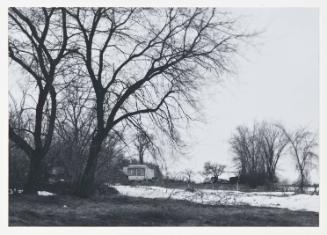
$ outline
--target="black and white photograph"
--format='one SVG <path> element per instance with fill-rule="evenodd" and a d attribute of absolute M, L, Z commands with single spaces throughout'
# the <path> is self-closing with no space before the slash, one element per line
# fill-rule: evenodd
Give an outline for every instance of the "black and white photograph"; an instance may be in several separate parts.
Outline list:
<path fill-rule="evenodd" d="M 218 1 L 214 6 L 134 5 L 101 5 L 91 2 L 84 6 L 38 5 L 23 6 L 12 4 L 6 8 L 7 37 L 3 38 L 8 56 L 7 73 L 8 90 L 2 94 L 6 99 L 5 124 L 7 129 L 5 133 L 7 157 L 6 187 L 2 191 L 7 196 L 8 207 L 3 209 L 9 215 L 6 223 L 8 227 L 270 227 L 320 227 L 320 191 L 321 181 L 320 172 L 325 170 L 321 164 L 320 81 L 320 7 L 267 7 L 219 6 Z"/>

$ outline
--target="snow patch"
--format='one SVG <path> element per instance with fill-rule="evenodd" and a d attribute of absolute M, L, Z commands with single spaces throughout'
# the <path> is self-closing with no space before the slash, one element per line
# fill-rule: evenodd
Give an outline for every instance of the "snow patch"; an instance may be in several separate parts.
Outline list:
<path fill-rule="evenodd" d="M 190 192 L 180 189 L 176 189 L 153 186 L 134 186 L 112 185 L 123 195 L 134 197 L 153 198 L 167 198 L 191 201 L 197 203 L 215 205 L 246 205 L 262 207 L 267 207 L 286 208 L 292 210 L 299 210 L 319 212 L 319 195 L 295 194 L 292 192 L 244 192 L 224 190 L 198 190 L 194 192 Z"/>
<path fill-rule="evenodd" d="M 44 191 L 39 191 L 37 192 L 38 196 L 55 196 L 56 194 L 50 192 Z"/>
<path fill-rule="evenodd" d="M 16 193 L 20 194 L 24 192 L 23 191 L 22 189 L 10 188 L 9 189 L 9 195 L 18 194 Z"/>

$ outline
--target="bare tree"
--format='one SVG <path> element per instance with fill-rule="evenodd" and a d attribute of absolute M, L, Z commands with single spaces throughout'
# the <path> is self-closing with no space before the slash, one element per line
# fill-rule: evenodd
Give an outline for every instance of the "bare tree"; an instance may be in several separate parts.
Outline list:
<path fill-rule="evenodd" d="M 263 161 L 264 159 L 261 153 L 261 141 L 258 141 L 258 124 L 254 123 L 251 129 L 245 126 L 241 126 L 237 127 L 236 132 L 232 137 L 230 141 L 231 149 L 234 154 L 234 160 L 240 172 L 240 181 L 245 183 L 249 183 L 251 186 L 255 186 L 264 182 L 265 170 L 264 162 Z"/>
<path fill-rule="evenodd" d="M 148 137 L 145 132 L 141 132 L 139 131 L 136 135 L 135 141 L 134 143 L 137 150 L 138 151 L 139 163 L 142 164 L 144 163 L 144 154 L 146 150 L 150 147 L 151 140 Z"/>
<path fill-rule="evenodd" d="M 146 152 L 148 152 L 153 160 L 157 161 L 160 156 L 161 156 L 161 152 L 160 148 L 155 142 L 155 138 L 153 134 L 149 133 L 146 132 L 142 126 L 142 122 L 141 124 L 135 127 L 136 131 L 135 138 L 133 142 L 136 149 L 140 165 L 144 163 L 144 156 Z"/>
<path fill-rule="evenodd" d="M 299 173 L 299 188 L 300 192 L 304 192 L 304 187 L 308 182 L 308 178 L 310 169 L 314 166 L 314 162 L 318 159 L 318 154 L 315 153 L 316 149 L 318 146 L 318 142 L 316 134 L 304 128 L 300 128 L 292 132 L 286 130 L 282 125 L 277 125 L 284 133 L 290 143 L 290 152 L 296 161 L 296 168 Z"/>
<path fill-rule="evenodd" d="M 267 183 L 272 184 L 277 180 L 276 175 L 276 171 L 277 165 L 287 146 L 289 141 L 281 130 L 274 124 L 270 124 L 266 122 L 259 123 L 255 122 L 254 123 L 251 129 L 245 126 L 241 126 L 237 128 L 237 132 L 233 135 L 230 141 L 232 151 L 235 156 L 234 160 L 239 168 L 240 174 L 240 180 L 244 182 L 249 183 L 254 186 Z"/>
<path fill-rule="evenodd" d="M 41 166 L 42 160 L 49 150 L 53 135 L 56 115 L 57 105 L 56 97 L 57 93 L 53 85 L 55 78 L 63 72 L 62 67 L 62 59 L 70 53 L 67 49 L 68 41 L 66 17 L 66 10 L 55 8 L 26 8 L 22 9 L 14 8 L 9 8 L 9 55 L 10 59 L 22 68 L 24 72 L 31 76 L 34 80 L 36 84 L 38 93 L 34 110 L 34 122 L 33 129 L 28 132 L 34 143 L 28 143 L 20 133 L 25 130 L 20 129 L 9 124 L 9 137 L 14 142 L 26 153 L 30 160 L 30 168 L 27 182 L 24 188 L 25 193 L 35 192 L 39 183 Z"/>
<path fill-rule="evenodd" d="M 85 72 L 90 78 L 94 90 L 97 115 L 96 131 L 90 145 L 87 163 L 76 194 L 84 197 L 90 195 L 93 190 L 94 176 L 99 152 L 103 141 L 115 126 L 129 123 L 136 117 L 147 114 L 148 121 L 153 123 L 169 136 L 172 142 L 176 142 L 179 138 L 173 121 L 192 118 L 186 111 L 185 106 L 196 107 L 196 101 L 193 96 L 207 77 L 220 77 L 221 73 L 230 70 L 230 61 L 242 37 L 249 36 L 235 30 L 235 20 L 229 18 L 228 14 L 220 13 L 213 9 L 198 8 L 194 9 L 178 8 L 147 9 L 139 8 L 75 8 L 69 10 L 69 14 L 75 21 L 74 25 L 76 38 L 75 42 L 79 43 L 79 56 L 85 64 Z"/>
<path fill-rule="evenodd" d="M 191 186 L 192 180 L 195 174 L 195 172 L 193 170 L 189 169 L 185 169 L 185 170 L 181 172 L 181 174 L 186 182 L 187 182 L 188 186 L 188 188 Z"/>
<path fill-rule="evenodd" d="M 28 82 L 27 82 L 22 85 L 21 85 L 19 89 L 20 89 L 21 96 L 19 101 L 15 98 L 11 92 L 9 92 L 10 101 L 9 104 L 9 125 L 16 130 L 16 134 L 20 136 L 24 141 L 30 144 L 32 143 L 32 137 L 31 135 L 33 134 L 32 130 L 34 127 L 33 123 L 34 117 L 31 111 L 29 110 L 34 110 L 32 106 L 26 104 L 29 102 L 30 91 L 30 87 Z"/>
<path fill-rule="evenodd" d="M 20 94 L 21 96 L 19 100 L 10 92 L 9 93 L 10 100 L 9 103 L 9 125 L 15 129 L 17 135 L 25 141 L 26 143 L 31 144 L 33 143 L 32 131 L 34 127 L 34 118 L 33 113 L 29 110 L 34 110 L 32 106 L 28 105 L 30 94 L 30 86 L 29 82 L 25 82 L 19 86 Z M 28 167 L 29 161 L 28 157 L 24 151 L 16 144 L 9 138 L 9 180 L 10 188 L 18 188 L 22 189 L 25 183 L 25 179 L 28 172 Z"/>
<path fill-rule="evenodd" d="M 221 165 L 216 163 L 209 162 L 205 162 L 204 167 L 204 169 L 202 173 L 205 177 L 210 179 L 213 183 L 218 181 L 219 176 L 223 174 L 225 170 L 226 166 L 225 165 Z"/>
<path fill-rule="evenodd" d="M 261 151 L 264 158 L 265 166 L 267 172 L 268 182 L 273 183 L 276 179 L 276 171 L 277 165 L 281 156 L 282 156 L 285 151 L 285 149 L 289 143 L 289 140 L 279 128 L 276 128 L 275 124 L 270 124 L 266 122 L 262 122 L 260 128 L 259 141 L 262 141 L 261 147 L 262 149 Z"/>
<path fill-rule="evenodd" d="M 61 93 L 59 98 L 55 132 L 55 144 L 57 145 L 52 147 L 57 150 L 53 157 L 65 170 L 70 179 L 70 182 L 77 183 L 82 171 L 84 165 L 86 161 L 86 155 L 92 136 L 95 127 L 94 123 L 95 115 L 93 104 L 90 100 L 92 99 L 91 90 L 89 86 L 81 81 L 73 80 L 69 82 L 69 86 L 65 87 Z"/>

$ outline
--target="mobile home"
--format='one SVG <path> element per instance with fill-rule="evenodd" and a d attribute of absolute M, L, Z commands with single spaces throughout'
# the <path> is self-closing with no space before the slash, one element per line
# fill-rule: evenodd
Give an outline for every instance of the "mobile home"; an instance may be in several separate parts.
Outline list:
<path fill-rule="evenodd" d="M 155 175 L 154 170 L 155 169 L 152 169 L 146 165 L 142 164 L 134 164 L 123 168 L 123 172 L 127 175 L 129 180 L 141 181 L 144 180 L 153 179 Z"/>

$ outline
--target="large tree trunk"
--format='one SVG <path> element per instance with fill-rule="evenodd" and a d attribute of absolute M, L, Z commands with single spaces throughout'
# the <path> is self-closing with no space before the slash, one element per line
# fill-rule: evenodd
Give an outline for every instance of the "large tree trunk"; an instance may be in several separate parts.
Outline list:
<path fill-rule="evenodd" d="M 30 165 L 27 180 L 24 186 L 24 194 L 36 194 L 38 190 L 39 190 L 41 185 L 42 167 L 42 160 L 43 158 L 41 154 L 36 154 L 30 157 Z"/>
<path fill-rule="evenodd" d="M 90 147 L 88 159 L 87 164 L 84 170 L 83 174 L 75 192 L 75 195 L 85 198 L 91 196 L 95 191 L 95 176 L 98 157 L 99 152 L 100 152 L 103 139 L 98 136 L 92 142 Z"/>

